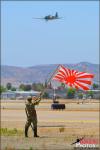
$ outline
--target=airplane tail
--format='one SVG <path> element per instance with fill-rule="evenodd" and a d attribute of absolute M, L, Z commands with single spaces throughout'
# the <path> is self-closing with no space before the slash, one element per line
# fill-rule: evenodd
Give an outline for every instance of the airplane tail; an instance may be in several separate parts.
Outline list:
<path fill-rule="evenodd" d="M 56 11 L 55 17 L 58 18 L 58 13 Z"/>

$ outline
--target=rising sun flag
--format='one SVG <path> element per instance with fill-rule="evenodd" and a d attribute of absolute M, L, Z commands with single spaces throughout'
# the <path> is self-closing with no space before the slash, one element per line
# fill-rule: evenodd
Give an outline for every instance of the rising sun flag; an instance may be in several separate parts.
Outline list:
<path fill-rule="evenodd" d="M 62 65 L 60 65 L 58 69 L 57 69 L 55 74 L 52 79 L 53 80 L 55 80 L 63 83 L 68 85 L 68 86 L 73 88 L 85 90 L 89 90 L 89 85 L 93 84 L 92 83 L 92 79 L 94 76 L 94 75 L 89 73 L 76 71 L 77 70 L 72 70 L 68 68 L 66 68 Z"/>

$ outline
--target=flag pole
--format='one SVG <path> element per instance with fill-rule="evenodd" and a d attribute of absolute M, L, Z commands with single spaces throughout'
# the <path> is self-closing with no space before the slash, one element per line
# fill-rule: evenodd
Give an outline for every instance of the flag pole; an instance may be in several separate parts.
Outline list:
<path fill-rule="evenodd" d="M 48 84 L 54 75 L 57 71 L 60 65 L 60 63 L 52 74 L 51 76 L 47 82 L 47 84 Z"/>
<path fill-rule="evenodd" d="M 50 82 L 54 75 L 57 71 L 58 69 L 61 65 L 59 64 L 54 71 L 50 77 L 47 82 L 47 86 L 49 82 Z M 37 96 L 35 101 L 36 101 L 42 96 L 43 96 L 44 93 L 47 87 L 45 87 L 41 93 Z M 42 100 L 40 98 L 40 100 L 38 102 Z"/>

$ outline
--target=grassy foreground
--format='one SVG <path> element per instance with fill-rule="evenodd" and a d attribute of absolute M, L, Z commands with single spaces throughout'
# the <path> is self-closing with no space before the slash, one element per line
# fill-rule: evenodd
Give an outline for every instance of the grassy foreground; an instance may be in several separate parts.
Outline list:
<path fill-rule="evenodd" d="M 24 135 L 24 130 L 20 129 L 13 128 L 13 129 L 6 128 L 2 128 L 0 129 L 1 137 L 1 150 L 67 150 L 74 149 L 75 145 L 71 145 L 76 139 L 84 136 L 82 130 L 80 132 L 76 133 L 70 132 L 70 129 L 67 129 L 64 127 L 59 127 L 54 129 L 55 128 L 49 129 L 51 128 L 43 129 L 39 129 L 39 133 L 40 137 L 39 138 L 35 138 L 34 139 L 33 134 L 31 129 L 29 129 L 29 138 L 25 138 Z M 87 138 L 98 138 L 97 134 L 94 134 L 94 131 L 92 132 L 89 131 L 89 132 L 86 137 Z M 45 134 L 42 133 L 45 132 Z M 67 131 L 69 130 L 69 132 Z M 45 131 L 42 131 L 43 130 Z"/>
<path fill-rule="evenodd" d="M 71 143 L 75 138 L 75 135 L 72 135 L 72 137 L 67 136 L 63 136 L 64 135 L 63 133 L 65 132 L 65 128 L 63 127 L 59 127 L 58 129 L 59 135 L 61 134 L 63 135 L 61 137 L 56 135 L 54 136 L 49 136 L 49 135 L 38 137 L 40 138 L 35 138 L 34 139 L 33 134 L 31 130 L 29 130 L 29 138 L 25 138 L 24 135 L 24 130 L 13 128 L 14 129 L 2 128 L 0 129 L 1 137 L 1 142 L 4 144 L 1 144 L 1 150 L 27 150 L 25 149 L 30 150 L 47 150 L 52 149 L 50 150 L 56 149 L 54 150 L 59 149 L 59 150 L 63 149 L 63 150 L 68 148 L 66 147 L 70 147 L 71 150 L 71 147 L 67 145 L 69 144 L 67 143 Z M 48 128 L 46 132 L 50 132 L 50 128 L 49 130 Z"/>

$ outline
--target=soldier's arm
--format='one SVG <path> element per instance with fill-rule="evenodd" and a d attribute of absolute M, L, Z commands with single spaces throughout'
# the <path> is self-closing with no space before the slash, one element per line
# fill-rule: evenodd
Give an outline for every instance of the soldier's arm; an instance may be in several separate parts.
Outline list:
<path fill-rule="evenodd" d="M 28 118 L 27 106 L 25 108 L 26 115 Z"/>
<path fill-rule="evenodd" d="M 40 93 L 39 96 L 35 97 L 33 102 L 31 102 L 35 105 L 38 105 L 40 102 L 41 101 L 41 97 L 42 93 Z"/>
<path fill-rule="evenodd" d="M 41 100 L 41 96 L 38 97 L 37 96 L 33 102 L 31 102 L 35 105 L 38 105 Z"/>

